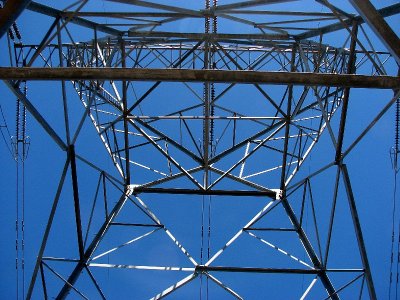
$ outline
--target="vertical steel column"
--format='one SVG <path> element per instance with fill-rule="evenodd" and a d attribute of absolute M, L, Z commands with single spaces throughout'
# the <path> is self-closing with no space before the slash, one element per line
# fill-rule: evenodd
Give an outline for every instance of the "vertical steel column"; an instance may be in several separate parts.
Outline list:
<path fill-rule="evenodd" d="M 345 129 L 346 121 L 348 106 L 350 91 L 350 87 L 345 87 L 343 94 L 343 100 L 341 116 L 339 128 L 338 138 L 336 150 L 335 160 L 336 164 L 340 163 L 342 159 L 342 150 L 344 134 Z M 354 68 L 355 68 L 356 55 L 355 52 L 357 41 L 358 24 L 357 21 L 353 21 L 351 36 L 351 42 L 350 47 L 349 58 L 347 66 L 347 74 L 351 74 L 355 72 Z"/>
<path fill-rule="evenodd" d="M 342 171 L 342 175 L 346 191 L 350 209 L 354 227 L 359 248 L 361 258 L 365 271 L 365 276 L 370 297 L 370 299 L 375 300 L 377 299 L 372 277 L 371 271 L 367 255 L 364 241 L 356 205 L 354 196 L 351 185 L 350 178 L 348 174 L 347 166 L 343 163 L 340 167 Z"/>
<path fill-rule="evenodd" d="M 39 251 L 35 266 L 30 284 L 27 292 L 26 299 L 29 300 L 31 299 L 33 290 L 36 280 L 39 269 L 41 265 L 42 259 L 47 243 L 48 238 L 52 225 L 54 218 L 55 213 L 57 209 L 58 204 L 62 190 L 67 173 L 70 162 L 70 158 L 68 155 L 58 186 L 49 217 L 45 230 L 42 241 Z"/>
<path fill-rule="evenodd" d="M 81 273 L 86 266 L 90 258 L 96 249 L 101 240 L 104 236 L 110 227 L 110 225 L 122 208 L 128 198 L 129 194 L 125 193 L 119 198 L 116 204 L 99 230 L 91 243 L 87 248 L 84 254 L 84 256 L 76 266 L 74 270 L 71 273 L 67 280 L 68 284 L 64 284 L 63 288 L 61 290 L 56 298 L 57 300 L 61 299 L 65 299 L 71 289 L 71 286 L 73 286 L 79 277 Z"/>
<path fill-rule="evenodd" d="M 76 160 L 75 149 L 74 145 L 70 145 L 68 149 L 68 151 L 70 158 L 71 174 L 73 189 L 74 206 L 75 214 L 76 226 L 78 242 L 79 252 L 80 258 L 82 261 L 84 254 L 84 250 L 82 232 L 81 213 L 80 208 L 80 204 L 78 184 L 78 178 L 76 164 Z"/>
<path fill-rule="evenodd" d="M 129 113 L 128 113 L 127 90 L 127 81 L 123 80 L 125 81 L 122 81 L 122 91 L 123 111 L 123 115 L 124 135 L 124 139 L 125 161 L 125 190 L 130 184 L 130 168 L 129 145 L 129 138 L 128 117 Z M 125 43 L 123 39 L 120 40 L 122 68 L 126 68 L 126 60 Z"/>
<path fill-rule="evenodd" d="M 339 297 L 336 293 L 336 291 L 325 271 L 322 264 L 316 254 L 302 227 L 295 214 L 286 197 L 286 187 L 285 183 L 288 149 L 289 137 L 290 133 L 291 113 L 291 104 L 293 96 L 293 85 L 289 85 L 287 110 L 286 122 L 285 135 L 285 142 L 283 152 L 282 170 L 280 188 L 282 192 L 282 205 L 284 208 L 299 237 L 300 241 L 302 242 L 303 246 L 311 260 L 315 268 L 322 271 L 318 275 L 320 278 L 322 283 L 327 291 L 329 296 L 334 300 L 339 300 Z M 296 45 L 292 49 L 291 68 L 292 73 L 295 69 Z"/>
<path fill-rule="evenodd" d="M 64 115 L 64 119 L 66 135 L 67 144 L 69 145 L 71 144 L 70 137 L 69 119 L 68 112 L 67 96 L 65 80 L 62 80 L 61 83 L 62 96 Z M 58 43 L 59 63 L 60 67 L 64 67 L 64 60 L 62 52 L 62 47 L 61 28 L 59 22 L 59 18 L 57 21 L 57 39 Z"/>

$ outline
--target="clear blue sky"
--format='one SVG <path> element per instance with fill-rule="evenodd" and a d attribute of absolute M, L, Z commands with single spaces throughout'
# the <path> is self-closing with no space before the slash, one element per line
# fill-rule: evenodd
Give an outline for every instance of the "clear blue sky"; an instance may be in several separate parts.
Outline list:
<path fill-rule="evenodd" d="M 394 143 L 394 109 L 392 107 L 346 159 L 350 174 L 378 298 L 385 299 L 388 295 L 392 208 L 394 181 L 389 152 Z M 28 113 L 27 126 L 31 144 L 26 162 L 25 205 L 25 271 L 27 288 L 60 176 L 65 162 L 65 155 Z M 15 257 L 16 181 L 16 164 L 8 152 L 6 144 L 0 140 L 0 205 L 1 263 L 0 298 L 9 299 L 15 298 L 16 284 Z M 202 196 L 158 196 L 149 194 L 141 197 L 157 216 L 194 257 L 200 263 L 201 219 Z M 149 298 L 191 273 L 187 272 L 108 270 L 92 268 L 95 276 L 102 285 L 107 296 L 119 298 Z M 212 211 L 211 256 L 268 203 L 267 199 L 249 197 L 245 198 L 212 197 Z M 163 266 L 194 267 L 161 230 L 119 251 L 119 256 L 107 255 L 98 259 L 99 263 Z M 271 299 L 282 299 L 284 295 L 299 294 L 312 282 L 313 276 L 289 277 L 284 282 L 280 276 L 246 275 L 212 273 L 218 278 L 246 298 L 263 298 L 268 293 Z M 298 264 L 247 234 L 242 234 L 238 241 L 216 261 L 215 265 L 256 266 L 271 267 L 280 266 L 300 268 Z M 72 192 L 69 172 L 46 252 L 47 256 L 78 258 L 74 228 Z M 361 132 L 393 96 L 393 91 L 352 89 L 344 149 Z M 343 186 L 341 186 L 332 250 L 332 268 L 360 267 Z M 63 119 L 60 82 L 28 82 L 28 97 L 60 136 L 65 137 Z M 144 115 L 168 114 L 176 107 L 198 103 L 193 94 L 181 84 L 166 84 L 157 89 L 148 103 L 143 104 Z M 119 176 L 112 164 L 90 121 L 86 121 L 76 145 L 78 154 L 100 165 L 115 177 Z M 220 102 L 240 111 L 255 115 L 268 115 L 259 94 L 252 86 L 239 86 L 232 91 Z M 326 231 L 326 216 L 329 211 L 335 173 L 333 169 L 312 180 L 312 190 L 322 229 Z M 78 175 L 84 226 L 86 226 L 99 174 L 79 161 Z M 52 20 L 27 11 L 17 21 L 25 44 L 38 43 Z M 298 181 L 333 159 L 333 150 L 327 130 L 293 182 Z M 277 242 L 279 246 L 305 262 L 310 261 L 294 234 L 267 234 L 255 232 L 265 240 Z M 147 228 L 124 229 L 111 230 L 97 254 L 152 230 Z M 2 81 L 0 85 L 0 102 L 9 128 L 14 135 L 15 98 Z M 143 152 L 132 152 L 136 162 L 160 168 L 164 172 L 169 172 L 165 160 L 155 151 L 148 149 Z M 84 109 L 71 85 L 67 82 L 71 129 L 76 128 Z M 197 297 L 206 291 L 206 279 L 196 279 L 177 293 L 172 299 L 184 299 Z M 271 220 L 263 220 L 259 226 L 287 227 L 291 225 L 280 207 L 275 211 Z M 159 30 L 202 31 L 201 22 L 186 20 Z M 105 1 L 89 1 L 87 10 L 124 10 L 130 7 Z M 267 168 L 269 161 L 260 154 L 250 161 L 244 172 L 248 175 Z M 134 215 L 135 222 L 150 222 L 130 204 L 119 217 L 121 222 Z M 132 183 L 144 183 L 155 174 L 133 166 Z M 230 299 L 228 293 L 209 280 L 210 299 Z M 9 66 L 7 40 L 3 37 L 0 41 L 0 48 L 4 54 L 0 56 L 0 66 Z M 243 27 L 232 22 L 220 22 L 220 32 L 241 32 Z M 76 286 L 89 295 L 94 294 L 94 287 L 87 283 L 89 278 L 85 274 Z M 326 37 L 326 42 L 339 47 L 345 41 L 340 32 Z M 52 266 L 65 277 L 72 270 L 68 263 L 53 262 Z M 75 41 L 90 39 L 85 31 L 80 32 L 76 26 L 70 26 Z M 312 232 L 311 202 L 307 202 L 306 227 Z M 119 191 L 109 184 L 110 206 L 117 200 Z M 285 4 L 289 10 L 298 10 L 311 0 Z M 179 124 L 159 126 L 177 136 Z M 372 33 L 365 27 L 377 50 L 385 50 Z M 385 65 L 390 76 L 397 74 L 397 67 L 394 62 Z M 346 10 L 355 12 L 346 1 L 331 1 Z M 283 95 L 283 87 L 272 87 L 267 90 L 274 95 Z M 373 1 L 377 7 L 385 7 L 398 1 Z M 331 275 L 337 283 L 351 280 L 344 275 Z M 135 92 L 141 94 L 150 84 L 145 82 L 142 86 L 135 84 Z M 56 289 L 61 283 L 48 271 L 49 282 L 55 282 L 52 288 Z M 198 1 L 185 1 L 185 7 L 198 8 Z M 314 297 L 319 300 L 321 285 L 318 281 Z M 202 85 L 193 83 L 192 88 L 201 95 Z M 275 182 L 276 178 L 256 177 L 254 182 L 269 180 Z M 399 16 L 387 20 L 393 26 L 399 23 Z M 233 183 L 221 182 L 220 188 L 233 188 Z M 222 132 L 224 125 L 216 125 L 216 136 Z M 183 180 L 176 183 L 180 187 L 191 186 Z M 65 7 L 69 1 L 60 1 L 56 7 Z M 201 139 L 201 130 L 197 126 L 196 139 Z M 317 5 L 317 11 L 326 12 L 327 8 Z M 34 299 L 41 299 L 40 292 L 36 290 Z M 240 152 L 231 159 L 238 159 L 244 152 Z M 53 1 L 39 1 L 51 6 Z M 300 201 L 292 203 L 298 210 Z M 223 88 L 222 84 L 216 87 L 218 93 Z M 101 208 L 96 206 L 96 213 L 101 214 Z M 228 147 L 225 140 L 219 147 Z M 38 276 L 37 289 L 42 284 Z M 172 1 L 176 5 L 182 5 L 180 1 Z M 182 158 L 182 164 L 191 165 Z M 116 289 L 115 281 L 121 283 Z M 201 114 L 201 110 L 192 112 Z M 367 74 L 369 70 L 360 71 Z"/>

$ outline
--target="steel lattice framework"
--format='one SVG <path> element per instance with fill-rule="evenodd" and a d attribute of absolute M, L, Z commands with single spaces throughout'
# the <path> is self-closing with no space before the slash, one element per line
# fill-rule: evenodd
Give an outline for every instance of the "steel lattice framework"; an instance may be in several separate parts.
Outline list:
<path fill-rule="evenodd" d="M 101 10 L 94 1 L 83 0 L 58 9 L 32 1 L 7 1 L 0 13 L 0 33 L 4 33 L 23 10 L 29 10 L 51 21 L 47 32 L 37 33 L 36 41 L 13 44 L 16 66 L 0 67 L 0 77 L 66 156 L 65 163 L 26 297 L 53 297 L 114 298 L 125 288 L 135 295 L 159 298 L 176 295 L 191 287 L 191 297 L 254 297 L 264 284 L 272 298 L 337 299 L 356 296 L 377 299 L 345 158 L 398 98 L 400 83 L 395 66 L 400 56 L 399 39 L 384 19 L 400 12 L 399 3 L 377 10 L 366 0 L 352 0 L 338 8 L 333 1 L 274 1 L 211 1 L 180 7 L 170 1 L 112 0 L 121 12 Z M 351 89 L 368 88 L 375 91 L 394 90 L 394 95 L 358 135 L 345 140 Z M 21 82 L 37 80 L 61 81 L 62 125 L 54 126 L 21 88 Z M 91 123 L 106 150 L 108 159 L 99 159 L 105 152 L 84 133 L 93 131 L 87 123 Z M 313 152 L 321 157 L 311 173 L 305 166 Z M 339 257 L 343 233 L 353 232 L 345 239 L 349 246 L 344 256 Z M 303 10 L 289 10 L 293 2 L 304 2 Z M 58 242 L 61 231 L 68 244 Z M 156 282 L 145 286 L 143 280 Z M 75 109 L 74 103 L 80 102 L 80 109 Z"/>

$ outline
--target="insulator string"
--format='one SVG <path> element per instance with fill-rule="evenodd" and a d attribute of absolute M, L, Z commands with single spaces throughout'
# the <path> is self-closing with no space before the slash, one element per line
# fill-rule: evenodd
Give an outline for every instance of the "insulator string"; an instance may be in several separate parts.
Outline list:
<path fill-rule="evenodd" d="M 396 202 L 397 196 L 397 175 L 399 171 L 399 167 L 398 156 L 400 151 L 399 147 L 400 133 L 400 97 L 396 100 L 395 123 L 395 129 L 394 146 L 390 152 L 390 156 L 394 173 L 394 189 L 393 194 L 392 217 L 392 223 L 391 246 L 390 262 L 389 287 L 389 300 L 392 298 L 392 289 L 395 288 L 395 299 L 399 298 L 398 297 L 399 274 L 400 254 L 400 219 L 399 217 L 398 224 L 397 252 L 395 256 L 395 227 L 397 212 Z M 393 266 L 396 262 L 396 271 L 393 275 Z M 394 276 L 395 275 L 395 284 L 394 281 Z"/>

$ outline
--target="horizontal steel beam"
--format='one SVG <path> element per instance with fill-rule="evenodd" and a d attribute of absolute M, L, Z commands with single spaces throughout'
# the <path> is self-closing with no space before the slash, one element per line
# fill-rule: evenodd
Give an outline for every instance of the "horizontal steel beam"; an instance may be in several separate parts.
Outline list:
<path fill-rule="evenodd" d="M 174 32 L 152 31 L 137 31 L 131 30 L 127 32 L 129 37 L 136 37 L 143 38 L 147 37 L 168 38 L 182 38 L 194 40 L 218 40 L 216 41 L 225 40 L 231 40 L 229 39 L 239 40 L 243 39 L 244 40 L 287 40 L 291 37 L 287 34 L 251 34 L 247 33 L 243 34 L 216 33 L 208 33 L 210 34 L 202 33 L 184 33 Z"/>
<path fill-rule="evenodd" d="M 202 190 L 190 189 L 168 188 L 142 188 L 138 187 L 133 189 L 133 194 L 144 193 L 170 194 L 196 195 L 203 195 L 226 196 L 253 196 L 260 197 L 260 196 L 276 198 L 276 192 L 272 191 L 262 191 L 240 190 Z"/>
<path fill-rule="evenodd" d="M 254 273 L 264 273 L 287 274 L 318 274 L 322 272 L 343 273 L 361 273 L 365 271 L 362 269 L 328 269 L 324 270 L 318 269 L 307 269 L 273 268 L 269 268 L 247 267 L 237 267 L 219 266 L 215 266 L 197 265 L 195 269 L 196 272 L 231 272 Z"/>
<path fill-rule="evenodd" d="M 321 73 L 316 73 L 274 72 L 250 71 L 213 70 L 173 69 L 142 69 L 120 68 L 75 68 L 71 67 L 63 68 L 36 68 L 0 67 L 0 79 L 17 80 L 111 80 L 116 81 L 120 80 L 137 81 L 204 82 L 236 83 L 249 84 L 263 84 L 284 85 L 289 84 L 296 85 L 319 86 L 329 86 L 361 88 L 396 89 L 400 88 L 400 78 L 395 76 L 373 76 L 341 74 Z"/>
<path fill-rule="evenodd" d="M 269 268 L 247 267 L 239 267 L 217 266 L 212 266 L 198 265 L 195 269 L 196 272 L 228 272 L 251 273 L 255 273 L 290 274 L 318 274 L 323 271 L 316 269 L 293 269 L 273 268 Z"/>

